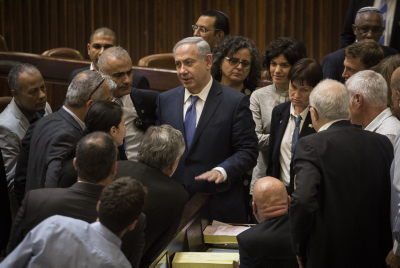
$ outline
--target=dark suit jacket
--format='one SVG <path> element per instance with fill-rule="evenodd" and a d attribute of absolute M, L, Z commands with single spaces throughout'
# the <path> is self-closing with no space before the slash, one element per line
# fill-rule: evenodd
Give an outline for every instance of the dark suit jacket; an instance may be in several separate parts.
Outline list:
<path fill-rule="evenodd" d="M 147 78 L 135 72 L 133 72 L 132 85 L 132 87 L 136 88 L 145 89 L 150 89 L 150 86 L 148 81 Z M 87 67 L 75 70 L 70 74 L 69 80 L 69 84 L 71 83 L 75 76 L 79 73 L 90 69 L 90 66 Z"/>
<path fill-rule="evenodd" d="M 343 120 L 333 124 L 326 130 L 303 138 L 298 141 L 294 157 L 294 169 L 296 176 L 296 189 L 292 195 L 289 215 L 293 249 L 296 255 L 307 257 L 307 267 L 386 267 L 385 258 L 392 247 L 390 217 L 390 193 L 391 189 L 390 168 L 393 157 L 393 147 L 391 143 L 385 136 L 353 127 L 349 121 Z"/>
<path fill-rule="evenodd" d="M 77 122 L 68 112 L 61 108 L 56 112 L 43 118 L 30 126 L 22 142 L 25 153 L 29 152 L 28 157 L 24 156 L 18 160 L 16 170 L 16 178 L 18 185 L 26 179 L 25 193 L 30 190 L 41 188 L 53 188 L 57 187 L 58 180 L 63 162 L 73 148 L 82 137 L 83 131 Z"/>
<path fill-rule="evenodd" d="M 289 101 L 278 105 L 274 108 L 272 112 L 270 134 L 269 146 L 268 155 L 268 161 L 266 175 L 274 177 L 280 180 L 280 167 L 281 165 L 279 160 L 281 143 L 289 121 L 290 113 L 290 108 L 291 102 Z M 308 126 L 312 124 L 310 112 L 308 112 L 299 135 L 299 139 L 305 136 L 315 133 L 315 129 Z M 290 165 L 290 184 L 288 190 L 289 195 L 293 192 L 294 188 L 294 176 L 292 164 L 293 162 L 293 158 Z"/>
<path fill-rule="evenodd" d="M 117 172 L 115 178 L 130 176 L 141 182 L 147 188 L 148 192 L 147 199 L 145 204 L 144 211 L 147 217 L 147 222 L 145 230 L 145 246 L 141 263 L 148 265 L 161 253 L 173 238 L 180 223 L 184 207 L 188 200 L 188 193 L 184 190 L 182 186 L 177 183 L 171 178 L 163 173 L 159 170 L 139 162 L 127 161 L 118 161 Z"/>
<path fill-rule="evenodd" d="M 289 229 L 289 219 L 288 214 L 286 214 L 263 222 L 243 232 L 237 236 L 240 259 L 240 268 L 261 267 L 298 267 L 298 265 L 296 257 L 292 251 L 291 240 Z"/>
<path fill-rule="evenodd" d="M 345 59 L 345 55 L 344 53 L 345 47 L 334 52 L 329 54 L 324 57 L 321 64 L 323 71 L 323 78 L 326 79 L 328 78 L 333 79 L 339 81 L 343 83 L 345 82 L 345 80 L 342 76 L 342 75 L 344 71 L 344 67 L 343 63 Z M 397 54 L 398 53 L 395 49 L 385 46 L 381 46 L 383 50 L 384 53 L 384 57 L 386 57 Z"/>
<path fill-rule="evenodd" d="M 150 126 L 155 124 L 156 118 L 156 110 L 157 108 L 156 103 L 157 97 L 159 94 L 158 92 L 151 90 L 145 90 L 132 87 L 130 95 L 136 111 L 139 117 L 142 122 L 142 125 L 137 125 L 138 128 L 144 131 Z"/>
<path fill-rule="evenodd" d="M 12 219 L 10 207 L 10 203 L 7 184 L 6 173 L 2 155 L 1 148 L 0 149 L 0 213 L 1 217 L 0 224 L 0 251 L 5 250 L 9 239 L 11 227 Z"/>
<path fill-rule="evenodd" d="M 249 106 L 249 98 L 240 92 L 219 83 L 214 80 L 209 93 L 196 129 L 190 148 L 186 148 L 181 158 L 173 177 L 177 182 L 185 187 L 191 197 L 198 192 L 204 192 L 213 194 L 210 212 L 211 219 L 234 223 L 242 223 L 247 221 L 241 176 L 250 170 L 255 166 L 258 153 L 258 141 L 255 132 L 255 126 Z M 183 119 L 184 87 L 182 86 L 160 94 L 157 100 L 157 125 L 167 124 L 182 132 L 186 140 Z M 224 168 L 227 173 L 227 182 L 217 184 L 204 181 L 195 181 L 193 178 L 218 166 Z"/>
<path fill-rule="evenodd" d="M 26 196 L 23 201 L 12 228 L 10 241 L 7 247 L 7 254 L 11 253 L 31 230 L 37 225 L 45 219 L 51 216 L 56 215 L 66 216 L 77 219 L 83 220 L 89 223 L 95 222 L 98 216 L 96 208 L 101 193 L 104 187 L 99 185 L 91 184 L 82 182 L 78 182 L 69 188 L 47 189 L 40 189 L 27 192 Z M 142 250 L 144 246 L 144 230 L 146 223 L 146 216 L 142 213 L 139 217 L 134 230 L 126 233 L 122 238 L 122 244 L 121 249 L 134 267 L 138 267 Z"/>
<path fill-rule="evenodd" d="M 364 7 L 373 6 L 375 0 L 350 0 L 349 6 L 341 35 L 341 48 L 347 47 L 347 46 L 352 44 L 355 40 L 355 36 L 352 28 L 352 24 L 354 24 L 356 15 L 358 10 Z M 389 45 L 392 48 L 400 52 L 400 7 L 397 0 L 397 3 L 394 15 L 393 22 L 391 37 Z"/>

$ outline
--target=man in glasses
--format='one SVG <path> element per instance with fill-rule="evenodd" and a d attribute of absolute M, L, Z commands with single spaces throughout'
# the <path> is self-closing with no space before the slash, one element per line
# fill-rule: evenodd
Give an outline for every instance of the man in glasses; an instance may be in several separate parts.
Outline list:
<path fill-rule="evenodd" d="M 366 8 L 361 8 L 358 12 L 353 25 L 353 31 L 357 42 L 367 39 L 375 40 L 373 41 L 379 42 L 384 30 L 382 13 L 379 9 L 372 7 L 364 7 Z M 339 81 L 343 82 L 350 77 L 343 73 L 345 69 L 344 63 L 345 59 L 345 47 L 340 49 L 324 57 L 321 64 L 323 69 L 324 79 L 329 78 Z M 398 53 L 395 49 L 382 45 L 379 46 L 383 49 L 384 58 Z"/>
<path fill-rule="evenodd" d="M 26 191 L 41 188 L 56 188 L 58 185 L 58 181 L 64 158 L 69 154 L 71 150 L 81 138 L 85 128 L 84 119 L 86 112 L 93 102 L 104 100 L 111 100 L 113 91 L 116 87 L 115 83 L 107 76 L 103 76 L 99 73 L 88 70 L 78 74 L 69 86 L 67 91 L 65 104 L 57 112 L 45 117 L 29 127 L 22 142 L 22 149 L 17 164 L 15 176 L 15 194 L 20 204 Z"/>
<path fill-rule="evenodd" d="M 95 30 L 91 35 L 89 41 L 87 45 L 88 54 L 92 62 L 90 66 L 80 69 L 74 70 L 70 75 L 69 84 L 77 74 L 83 71 L 88 70 L 98 71 L 99 69 L 98 64 L 98 60 L 100 56 L 106 49 L 117 46 L 117 37 L 114 31 L 106 27 L 102 27 Z M 143 76 L 137 73 L 133 72 L 132 77 L 132 85 L 137 88 L 145 89 L 149 89 L 149 83 L 147 79 Z"/>
<path fill-rule="evenodd" d="M 221 40 L 224 36 L 229 35 L 229 20 L 226 14 L 220 11 L 212 10 L 204 10 L 195 25 L 192 25 L 193 31 L 194 31 L 193 36 L 198 36 L 203 38 L 209 45 L 212 51 L 215 44 Z"/>

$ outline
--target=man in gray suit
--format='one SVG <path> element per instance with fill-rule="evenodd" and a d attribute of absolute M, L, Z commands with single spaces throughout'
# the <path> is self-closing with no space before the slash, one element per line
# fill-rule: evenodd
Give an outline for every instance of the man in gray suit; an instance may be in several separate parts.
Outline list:
<path fill-rule="evenodd" d="M 10 103 L 0 115 L 0 147 L 2 151 L 4 164 L 7 176 L 8 192 L 9 190 L 11 208 L 13 219 L 18 211 L 18 204 L 14 195 L 14 179 L 15 169 L 21 145 L 21 141 L 30 125 L 39 119 L 51 113 L 52 111 L 48 103 L 46 102 L 47 98 L 45 84 L 40 72 L 35 66 L 27 63 L 15 65 L 10 71 L 8 77 L 8 84 L 12 94 L 13 98 Z"/>

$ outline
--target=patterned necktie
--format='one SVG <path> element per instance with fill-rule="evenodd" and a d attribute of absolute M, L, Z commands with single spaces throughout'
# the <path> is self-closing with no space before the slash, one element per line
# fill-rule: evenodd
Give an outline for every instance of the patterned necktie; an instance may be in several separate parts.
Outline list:
<path fill-rule="evenodd" d="M 302 119 L 302 118 L 299 114 L 296 118 L 295 116 L 295 129 L 293 133 L 291 148 L 291 157 L 293 160 L 293 156 L 296 144 L 298 140 L 300 129 L 300 123 Z"/>
<path fill-rule="evenodd" d="M 198 96 L 191 96 L 191 103 L 186 112 L 184 125 L 185 123 L 185 130 L 187 145 L 189 149 L 193 138 L 196 127 L 196 123 L 197 117 L 195 104 L 196 102 L 199 98 Z"/>
<path fill-rule="evenodd" d="M 118 104 L 122 107 L 124 107 L 124 106 L 120 98 L 115 98 L 114 102 Z"/>
<path fill-rule="evenodd" d="M 381 0 L 380 6 L 379 8 L 382 14 L 383 18 L 383 27 L 385 27 L 386 23 L 387 6 L 386 0 Z M 384 30 L 381 39 L 380 37 L 379 44 L 383 45 L 385 40 L 385 32 Z"/>

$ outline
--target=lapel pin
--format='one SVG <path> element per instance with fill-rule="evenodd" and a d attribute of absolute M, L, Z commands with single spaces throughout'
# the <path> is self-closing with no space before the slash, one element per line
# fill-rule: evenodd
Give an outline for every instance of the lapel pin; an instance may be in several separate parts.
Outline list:
<path fill-rule="evenodd" d="M 144 113 L 144 110 L 141 110 L 142 113 Z"/>
<path fill-rule="evenodd" d="M 282 123 L 282 120 L 279 122 Z"/>
<path fill-rule="evenodd" d="M 313 125 L 311 124 L 309 124 L 308 127 L 313 128 Z"/>

